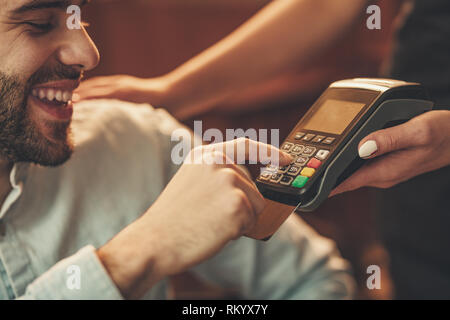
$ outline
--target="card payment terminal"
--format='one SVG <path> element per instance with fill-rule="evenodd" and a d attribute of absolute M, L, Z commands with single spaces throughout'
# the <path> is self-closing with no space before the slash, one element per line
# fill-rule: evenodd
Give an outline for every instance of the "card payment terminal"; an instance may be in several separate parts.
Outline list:
<path fill-rule="evenodd" d="M 335 187 L 359 168 L 366 161 L 358 157 L 358 144 L 366 136 L 374 131 L 404 122 L 432 108 L 433 104 L 423 86 L 419 84 L 387 79 L 377 79 L 360 78 L 334 82 L 318 99 L 298 123 L 282 144 L 280 148 L 293 156 L 294 160 L 290 165 L 283 167 L 269 166 L 263 169 L 255 182 L 262 195 L 268 199 L 296 207 L 296 212 L 310 212 L 316 210 Z M 256 228 L 249 236 L 260 239 L 270 236 L 280 225 L 270 225 L 270 215 L 265 217 L 261 217 Z M 277 212 L 271 212 L 272 216 Z"/>

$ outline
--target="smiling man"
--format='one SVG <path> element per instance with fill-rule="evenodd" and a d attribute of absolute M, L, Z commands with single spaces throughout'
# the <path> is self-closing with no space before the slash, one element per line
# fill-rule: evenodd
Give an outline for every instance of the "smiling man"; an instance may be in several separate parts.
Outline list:
<path fill-rule="evenodd" d="M 12 161 L 32 161 L 47 165 L 59 165 L 69 158 L 73 148 L 68 138 L 73 107 L 70 101 L 73 91 L 79 84 L 83 68 L 91 69 L 97 64 L 98 54 L 95 47 L 83 32 L 73 32 L 57 26 L 64 26 L 67 16 L 63 14 L 55 14 L 55 10 L 66 10 L 69 1 L 52 2 L 32 1 L 2 1 L 1 12 L 1 31 L 2 43 L 0 54 L 2 66 L 0 73 L 0 82 L 2 110 L 1 127 L 0 152 Z M 77 48 L 73 50 L 71 43 L 77 43 Z"/>
<path fill-rule="evenodd" d="M 96 66 L 99 59 L 98 52 L 84 28 L 71 30 L 66 27 L 66 6 L 85 4 L 79 1 L 33 0 L 0 0 L 0 299 L 63 299 L 165 298 L 166 277 L 189 269 L 203 278 L 224 286 L 238 289 L 245 298 L 346 298 L 351 295 L 353 283 L 346 262 L 341 258 L 332 242 L 317 235 L 300 220 L 291 219 L 271 241 L 264 243 L 240 237 L 253 227 L 259 214 L 269 208 L 246 173 L 231 162 L 225 165 L 201 163 L 175 166 L 170 159 L 172 144 L 170 136 L 180 125 L 163 110 L 156 110 L 148 105 L 138 105 L 112 100 L 100 100 L 81 103 L 74 107 L 71 101 L 72 92 L 79 84 L 83 72 Z M 225 152 L 200 147 L 206 159 L 230 160 Z M 281 165 L 293 159 L 270 146 L 271 153 L 279 153 Z M 241 139 L 224 143 L 234 145 L 243 143 L 247 146 L 259 143 Z"/>

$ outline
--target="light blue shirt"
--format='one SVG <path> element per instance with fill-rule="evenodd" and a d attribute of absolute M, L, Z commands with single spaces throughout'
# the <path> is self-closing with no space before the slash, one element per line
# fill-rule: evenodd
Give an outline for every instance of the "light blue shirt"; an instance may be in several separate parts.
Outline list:
<path fill-rule="evenodd" d="M 172 131 L 181 127 L 165 110 L 113 100 L 97 100 L 76 104 L 72 129 L 76 149 L 71 159 L 61 166 L 53 168 L 23 163 L 15 164 L 10 176 L 12 190 L 0 209 L 0 299 L 122 299 L 120 293 L 95 253 L 95 249 L 100 247 L 149 208 L 179 167 L 171 163 L 170 153 L 174 143 L 170 138 Z M 202 279 L 226 288 L 238 289 L 244 298 L 265 299 L 334 299 L 351 297 L 354 286 L 347 262 L 340 257 L 333 242 L 318 235 L 300 219 L 292 217 L 269 242 L 262 242 L 244 238 L 231 242 L 216 256 L 192 269 Z M 151 288 L 144 299 L 167 299 L 167 281 L 163 280 Z"/>

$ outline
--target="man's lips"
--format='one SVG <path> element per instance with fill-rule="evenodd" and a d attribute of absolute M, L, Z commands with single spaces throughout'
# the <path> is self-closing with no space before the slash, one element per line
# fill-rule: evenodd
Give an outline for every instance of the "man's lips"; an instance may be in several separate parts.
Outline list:
<path fill-rule="evenodd" d="M 32 88 L 53 88 L 70 91 L 74 91 L 80 84 L 81 80 L 80 79 L 76 80 L 71 80 L 67 79 L 65 80 L 61 80 L 49 82 L 37 85 Z"/>
<path fill-rule="evenodd" d="M 63 103 L 52 101 L 48 101 L 42 100 L 34 96 L 30 95 L 30 99 L 33 103 L 35 105 L 45 112 L 58 120 L 70 120 L 73 114 L 73 105 L 72 101 L 70 101 Z"/>
<path fill-rule="evenodd" d="M 72 95 L 74 90 L 78 87 L 80 81 L 68 80 L 60 80 L 38 85 L 32 88 L 32 92 L 30 96 L 31 101 L 41 109 L 55 118 L 61 120 L 69 120 L 73 113 Z"/>

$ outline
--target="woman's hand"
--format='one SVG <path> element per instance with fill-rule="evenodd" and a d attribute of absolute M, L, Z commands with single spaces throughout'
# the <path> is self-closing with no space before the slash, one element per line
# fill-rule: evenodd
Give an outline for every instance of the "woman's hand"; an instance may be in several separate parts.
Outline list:
<path fill-rule="evenodd" d="M 75 101 L 106 98 L 124 100 L 139 103 L 149 103 L 155 106 L 159 106 L 163 104 L 164 98 L 168 89 L 168 84 L 164 77 L 145 79 L 127 75 L 116 75 L 112 76 L 95 77 L 82 82 L 79 88 L 75 91 L 74 100 Z"/>
<path fill-rule="evenodd" d="M 359 145 L 359 157 L 366 159 L 373 159 L 347 179 L 334 190 L 330 196 L 368 186 L 382 188 L 388 188 L 421 174 L 441 168 L 450 164 L 450 111 L 443 110 L 439 111 L 431 111 L 421 115 L 401 125 L 374 132 L 362 140 Z"/>

